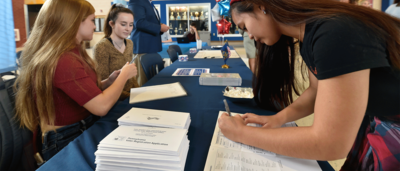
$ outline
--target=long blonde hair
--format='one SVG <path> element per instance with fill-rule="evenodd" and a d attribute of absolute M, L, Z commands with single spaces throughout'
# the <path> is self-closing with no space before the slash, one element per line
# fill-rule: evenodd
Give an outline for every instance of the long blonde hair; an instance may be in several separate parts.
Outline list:
<path fill-rule="evenodd" d="M 80 25 L 89 15 L 94 14 L 95 10 L 91 4 L 85 0 L 47 0 L 43 5 L 39 13 L 29 38 L 25 44 L 21 59 L 22 66 L 20 75 L 17 79 L 14 87 L 17 89 L 16 98 L 16 116 L 20 121 L 20 125 L 34 131 L 40 123 L 40 125 L 47 124 L 54 125 L 55 119 L 55 106 L 53 100 L 53 83 L 54 75 L 60 56 L 79 46 L 80 57 L 76 58 L 87 64 L 91 69 L 95 70 L 95 63 L 88 55 L 82 45 L 76 45 L 76 38 Z M 97 84 L 100 84 L 98 79 Z"/>

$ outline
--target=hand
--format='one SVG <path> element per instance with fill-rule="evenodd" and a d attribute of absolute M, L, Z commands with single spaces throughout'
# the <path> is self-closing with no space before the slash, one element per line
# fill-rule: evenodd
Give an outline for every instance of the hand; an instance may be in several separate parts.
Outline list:
<path fill-rule="evenodd" d="M 191 27 L 191 30 L 192 28 L 195 33 L 197 30 L 197 28 L 193 26 L 189 26 Z"/>
<path fill-rule="evenodd" d="M 122 70 L 116 70 L 112 72 L 108 78 L 109 85 L 111 85 L 116 79 L 119 75 L 121 71 Z"/>
<path fill-rule="evenodd" d="M 232 117 L 227 114 L 228 113 L 223 113 L 219 119 L 218 120 L 218 125 L 221 131 L 224 135 L 226 137 L 233 141 L 240 142 L 241 140 L 241 132 L 242 130 L 246 125 L 244 121 L 240 115 L 236 115 Z"/>
<path fill-rule="evenodd" d="M 128 62 L 122 67 L 121 71 L 121 75 L 122 73 L 127 75 L 129 77 L 126 79 L 129 79 L 136 76 L 137 74 L 137 69 L 135 63 L 129 64 L 129 62 Z"/>
<path fill-rule="evenodd" d="M 242 119 L 244 119 L 245 123 L 245 124 L 252 123 L 261 124 L 262 126 L 262 128 L 278 128 L 282 126 L 284 121 L 278 115 L 266 116 L 262 116 L 251 113 L 247 113 L 243 115 L 242 114 Z"/>
<path fill-rule="evenodd" d="M 170 29 L 169 26 L 165 25 L 166 24 L 161 24 L 161 32 L 166 32 Z"/>

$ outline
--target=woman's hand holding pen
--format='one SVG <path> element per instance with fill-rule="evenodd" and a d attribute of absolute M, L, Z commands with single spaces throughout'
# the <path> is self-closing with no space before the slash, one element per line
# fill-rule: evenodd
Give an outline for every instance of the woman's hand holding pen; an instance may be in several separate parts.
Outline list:
<path fill-rule="evenodd" d="M 279 115 L 266 116 L 262 116 L 251 113 L 247 113 L 241 116 L 245 123 L 246 124 L 250 123 L 254 123 L 262 125 L 262 128 L 277 128 L 281 127 L 284 123 L 283 119 L 279 117 Z"/>
<path fill-rule="evenodd" d="M 229 138 L 229 139 L 237 142 L 241 142 L 241 133 L 246 124 L 244 120 L 240 115 L 230 116 L 226 113 L 223 113 L 218 120 L 218 125 L 222 133 L 223 133 L 225 137 Z"/>

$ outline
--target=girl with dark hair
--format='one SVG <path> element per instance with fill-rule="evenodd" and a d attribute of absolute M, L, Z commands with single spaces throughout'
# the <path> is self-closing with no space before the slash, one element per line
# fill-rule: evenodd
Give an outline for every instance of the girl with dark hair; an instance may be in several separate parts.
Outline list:
<path fill-rule="evenodd" d="M 107 17 L 104 27 L 104 38 L 97 43 L 94 48 L 94 58 L 97 63 L 97 70 L 101 78 L 104 79 L 114 72 L 118 72 L 121 67 L 125 65 L 126 61 L 131 61 L 133 56 L 133 43 L 130 39 L 126 39 L 131 33 L 133 28 L 134 16 L 130 9 L 126 8 L 119 4 L 114 4 L 111 8 Z M 130 96 L 130 89 L 135 87 L 139 87 L 136 78 L 132 78 L 127 81 L 121 94 L 119 100 L 123 100 Z"/>
<path fill-rule="evenodd" d="M 248 32 L 249 36 L 257 41 L 256 73 L 253 78 L 254 97 L 259 106 L 269 110 L 276 110 L 278 114 L 271 116 L 261 116 L 249 113 L 242 116 L 229 117 L 226 113 L 218 120 L 219 126 L 223 134 L 231 140 L 250 145 L 284 155 L 300 158 L 320 160 L 334 160 L 348 157 L 341 170 L 398 170 L 400 166 L 400 27 L 400 21 L 384 13 L 367 8 L 331 0 L 231 0 L 231 14 L 234 22 L 242 29 Z M 293 93 L 299 94 L 294 79 L 295 54 L 294 45 L 294 37 L 300 41 L 300 52 L 308 69 L 310 85 L 295 102 L 292 98 Z M 293 127 L 279 128 L 285 123 L 305 117 L 315 112 L 314 124 L 308 127 Z M 257 123 L 263 125 L 262 128 L 246 126 L 247 123 Z"/>

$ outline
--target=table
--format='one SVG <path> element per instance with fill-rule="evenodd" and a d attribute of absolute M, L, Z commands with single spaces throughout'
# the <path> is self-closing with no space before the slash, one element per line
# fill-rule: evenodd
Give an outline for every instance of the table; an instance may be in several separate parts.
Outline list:
<path fill-rule="evenodd" d="M 196 42 L 184 43 L 179 43 L 179 44 L 176 42 L 170 42 L 166 43 L 162 43 L 162 51 L 157 53 L 163 58 L 169 58 L 167 51 L 170 45 L 177 45 L 181 48 L 182 54 L 184 54 L 188 53 L 190 48 L 196 48 L 197 45 Z M 202 46 L 208 46 L 207 42 L 202 42 Z"/>
<path fill-rule="evenodd" d="M 225 87 L 219 86 L 199 86 L 199 77 L 187 77 L 181 76 L 171 77 L 172 73 L 178 68 L 189 68 L 193 67 L 200 68 L 210 68 L 210 72 L 217 73 L 239 73 L 242 78 L 242 87 L 251 87 L 252 73 L 247 67 L 241 59 L 229 59 L 226 63 L 232 67 L 229 69 L 220 69 L 224 59 L 194 59 L 194 54 L 188 54 L 189 58 L 189 62 L 175 62 L 170 66 L 165 68 L 157 75 L 147 82 L 144 86 L 163 84 L 176 82 L 180 82 L 187 92 L 189 96 L 158 100 L 134 104 L 128 104 L 129 99 L 117 102 L 107 115 L 99 120 L 91 127 L 38 169 L 39 171 L 68 170 L 94 170 L 96 166 L 94 162 L 95 158 L 94 154 L 100 141 L 118 126 L 117 119 L 125 113 L 132 107 L 155 109 L 185 112 L 189 112 L 191 117 L 191 123 L 188 133 L 188 138 L 190 141 L 190 145 L 186 163 L 185 170 L 193 171 L 198 170 L 203 170 L 217 119 L 218 113 L 225 110 L 223 100 L 222 92 Z M 263 115 L 272 115 L 274 112 L 264 110 L 258 107 L 255 102 L 247 104 L 240 104 L 232 103 L 228 100 L 231 111 L 237 113 L 243 113 L 250 112 Z M 327 161 L 319 161 L 322 170 L 334 170 Z"/>

